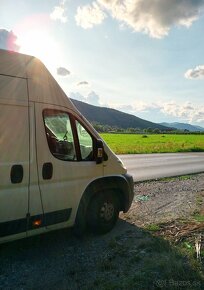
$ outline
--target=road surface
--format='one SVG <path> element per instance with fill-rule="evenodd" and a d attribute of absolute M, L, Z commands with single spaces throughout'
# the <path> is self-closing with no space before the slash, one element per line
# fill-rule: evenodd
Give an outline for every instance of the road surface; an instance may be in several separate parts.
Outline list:
<path fill-rule="evenodd" d="M 123 162 L 127 168 L 128 172 L 133 176 L 134 181 L 141 181 L 159 178 L 165 177 L 176 176 L 193 173 L 204 172 L 204 153 L 165 153 L 161 154 L 141 154 L 119 155 L 119 157 Z"/>

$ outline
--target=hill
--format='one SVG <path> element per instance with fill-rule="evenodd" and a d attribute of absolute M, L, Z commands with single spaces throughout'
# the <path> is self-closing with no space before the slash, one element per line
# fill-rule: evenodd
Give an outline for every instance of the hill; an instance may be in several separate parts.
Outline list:
<path fill-rule="evenodd" d="M 100 107 L 91 105 L 77 100 L 71 99 L 71 100 L 80 112 L 91 122 L 96 122 L 103 125 L 116 126 L 116 127 L 125 129 L 130 128 L 146 129 L 148 128 L 155 129 L 157 128 L 163 131 L 170 129 L 160 124 L 158 124 L 145 120 L 144 120 L 133 115 L 129 114 L 113 109 L 105 107 Z"/>
<path fill-rule="evenodd" d="M 172 128 L 175 128 L 179 130 L 187 130 L 191 132 L 196 132 L 201 131 L 199 132 L 204 132 L 204 128 L 202 128 L 202 127 L 189 124 L 185 123 L 179 123 L 177 122 L 169 123 L 164 122 L 159 124 L 165 126 Z"/>

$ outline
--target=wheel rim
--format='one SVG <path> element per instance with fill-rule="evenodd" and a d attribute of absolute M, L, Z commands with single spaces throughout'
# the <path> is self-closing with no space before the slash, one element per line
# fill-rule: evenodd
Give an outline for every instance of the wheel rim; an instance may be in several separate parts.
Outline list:
<path fill-rule="evenodd" d="M 114 214 L 114 207 L 112 203 L 106 203 L 108 202 L 104 203 L 101 209 L 100 213 L 100 217 L 104 219 L 105 221 L 109 221 L 113 218 Z"/>

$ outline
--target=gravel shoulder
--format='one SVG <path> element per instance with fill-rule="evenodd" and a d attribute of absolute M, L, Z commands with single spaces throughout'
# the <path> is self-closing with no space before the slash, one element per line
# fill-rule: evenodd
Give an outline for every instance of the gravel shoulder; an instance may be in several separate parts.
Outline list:
<path fill-rule="evenodd" d="M 196 174 L 196 175 L 137 183 L 135 185 L 135 197 L 131 208 L 128 213 L 120 215 L 120 219 L 113 231 L 103 236 L 95 236 L 88 234 L 81 240 L 75 238 L 70 229 L 62 230 L 9 243 L 0 245 L 0 289 L 63 289 L 118 289 L 203 289 L 204 278 L 202 265 L 203 257 L 199 267 L 193 267 L 184 255 L 174 247 L 175 236 L 182 232 L 185 227 L 191 225 L 187 232 L 188 236 L 182 236 L 179 241 L 188 239 L 192 239 L 192 235 L 204 234 L 204 223 L 201 219 L 204 215 L 204 174 Z M 150 225 L 158 225 L 158 229 L 154 232 L 147 230 Z M 183 281 L 182 287 L 175 287 Z M 170 237 L 170 243 L 166 238 Z M 200 248 L 203 249 L 203 243 Z"/>
<path fill-rule="evenodd" d="M 204 214 L 204 174 L 196 174 L 194 175 L 189 175 L 173 178 L 166 178 L 158 180 L 154 180 L 146 182 L 136 183 L 134 188 L 135 194 L 134 201 L 131 208 L 128 213 L 122 215 L 123 218 L 139 226 L 143 226 L 152 223 L 164 223 L 174 221 L 179 219 L 182 220 L 190 220 L 195 213 Z"/>

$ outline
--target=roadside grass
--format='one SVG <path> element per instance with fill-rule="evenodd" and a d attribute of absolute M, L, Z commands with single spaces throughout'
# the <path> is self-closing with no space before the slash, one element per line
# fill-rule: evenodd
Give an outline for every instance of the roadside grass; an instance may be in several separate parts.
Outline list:
<path fill-rule="evenodd" d="M 135 289 L 190 289 L 203 289 L 204 283 L 204 279 L 203 266 L 202 262 L 196 259 L 195 254 L 194 246 L 186 242 L 183 242 L 176 246 L 163 238 L 143 230 L 143 238 L 140 237 L 140 241 L 138 246 L 137 238 L 130 240 L 126 240 L 118 238 L 110 240 L 108 244 L 108 249 L 106 253 L 98 263 L 97 267 L 97 271 L 101 272 L 105 275 L 98 275 L 94 281 L 92 286 L 102 290 Z"/>
<path fill-rule="evenodd" d="M 203 204 L 204 200 L 204 198 L 201 196 L 197 196 L 196 199 L 196 204 L 199 206 Z"/>
<path fill-rule="evenodd" d="M 198 222 L 204 222 L 204 215 L 199 214 L 195 214 L 193 217 L 194 220 Z"/>
<path fill-rule="evenodd" d="M 156 224 L 149 224 L 144 228 L 147 230 L 153 232 L 159 231 L 160 230 L 160 226 Z"/>
<path fill-rule="evenodd" d="M 193 178 L 195 175 L 196 177 L 196 172 L 195 174 L 181 175 L 183 176 L 168 177 L 160 178 L 159 181 L 166 182 L 168 182 L 176 180 L 184 181 L 185 180 L 189 180 Z"/>
<path fill-rule="evenodd" d="M 143 154 L 152 153 L 166 153 L 187 152 L 204 152 L 204 135 L 178 135 L 168 134 L 164 135 L 158 134 L 147 135 L 131 134 L 108 134 L 102 133 L 101 135 L 102 137 L 113 151 L 117 154 L 138 154 L 145 153 Z"/>

